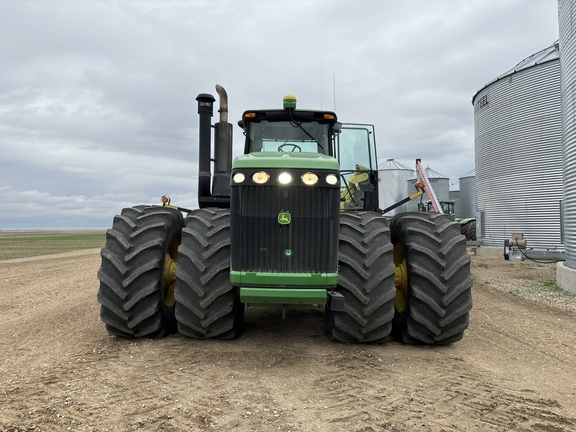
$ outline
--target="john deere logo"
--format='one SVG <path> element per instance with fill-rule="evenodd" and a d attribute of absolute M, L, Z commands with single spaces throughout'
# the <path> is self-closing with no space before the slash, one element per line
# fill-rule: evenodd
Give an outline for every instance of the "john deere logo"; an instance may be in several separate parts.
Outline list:
<path fill-rule="evenodd" d="M 286 212 L 280 212 L 278 215 L 278 223 L 282 225 L 286 225 L 290 224 L 291 220 L 291 216 L 290 213 Z"/>

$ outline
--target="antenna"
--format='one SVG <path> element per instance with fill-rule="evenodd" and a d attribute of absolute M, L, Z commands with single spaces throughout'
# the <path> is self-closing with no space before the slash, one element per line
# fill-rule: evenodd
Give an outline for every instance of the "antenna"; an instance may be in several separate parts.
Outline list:
<path fill-rule="evenodd" d="M 336 90 L 335 77 L 335 73 L 333 73 L 333 104 L 334 106 L 333 111 L 336 112 Z"/>
<path fill-rule="evenodd" d="M 322 110 L 323 103 L 322 105 L 323 99 L 323 56 L 322 54 L 321 60 L 321 64 L 320 83 L 320 88 L 321 94 L 320 109 Z"/>

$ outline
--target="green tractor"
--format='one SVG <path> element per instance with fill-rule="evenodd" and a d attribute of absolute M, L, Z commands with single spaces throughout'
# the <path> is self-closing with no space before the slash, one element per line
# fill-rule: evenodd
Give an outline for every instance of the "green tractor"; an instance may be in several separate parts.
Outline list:
<path fill-rule="evenodd" d="M 477 240 L 476 231 L 476 218 L 456 218 L 454 208 L 455 204 L 455 200 L 440 200 L 439 202 L 441 206 L 443 212 L 450 215 L 452 219 L 460 224 L 461 234 L 465 236 L 467 241 L 473 241 Z M 427 201 L 427 211 L 431 212 L 435 211 L 433 206 L 432 201 Z"/>
<path fill-rule="evenodd" d="M 469 312 L 472 307 L 470 261 L 459 227 L 448 215 L 423 212 L 404 213 L 390 218 L 384 217 L 378 203 L 378 175 L 373 125 L 339 123 L 335 112 L 297 109 L 295 96 L 286 96 L 281 109 L 245 110 L 239 123 L 245 136 L 244 154 L 232 161 L 232 126 L 227 121 L 227 95 L 222 87 L 216 86 L 220 99 L 220 122 L 212 126 L 214 96 L 202 93 L 197 97 L 200 120 L 198 197 L 199 209 L 190 210 L 173 205 L 163 196 L 163 205 L 139 206 L 122 210 L 107 233 L 99 275 L 100 285 L 97 297 L 101 305 L 100 315 L 110 334 L 127 337 L 162 337 L 176 331 L 196 339 L 232 339 L 242 332 L 245 308 L 263 306 L 276 307 L 284 313 L 287 308 L 318 308 L 324 310 L 328 337 L 336 341 L 354 343 L 382 343 L 390 337 L 409 344 L 447 344 L 460 340 L 469 322 Z"/>

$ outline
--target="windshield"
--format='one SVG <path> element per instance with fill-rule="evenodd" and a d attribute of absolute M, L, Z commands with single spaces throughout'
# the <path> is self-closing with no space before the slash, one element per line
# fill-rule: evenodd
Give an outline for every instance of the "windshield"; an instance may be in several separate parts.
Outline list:
<path fill-rule="evenodd" d="M 328 128 L 328 124 L 320 124 L 314 121 L 310 122 L 280 121 L 272 122 L 264 120 L 263 121 L 251 123 L 250 127 L 249 146 L 249 152 L 300 152 L 329 154 Z"/>

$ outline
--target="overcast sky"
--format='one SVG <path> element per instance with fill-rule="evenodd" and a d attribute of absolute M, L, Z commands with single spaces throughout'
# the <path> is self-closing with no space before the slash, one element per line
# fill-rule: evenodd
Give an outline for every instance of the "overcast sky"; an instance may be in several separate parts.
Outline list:
<path fill-rule="evenodd" d="M 242 152 L 242 134 L 236 123 L 245 109 L 280 107 L 284 94 L 296 94 L 300 108 L 335 109 L 341 121 L 375 124 L 380 164 L 390 157 L 412 168 L 416 158 L 454 181 L 474 168 L 474 141 L 472 96 L 484 85 L 525 58 L 558 40 L 557 2 L 553 0 L 287 0 L 90 1 L 76 0 L 0 0 L 0 229 L 107 228 L 123 207 L 160 202 L 161 195 L 169 195 L 175 205 L 196 208 L 198 118 L 195 97 L 200 93 L 215 93 L 215 83 L 224 86 L 229 94 L 230 120 L 234 125 L 235 157 Z"/>

